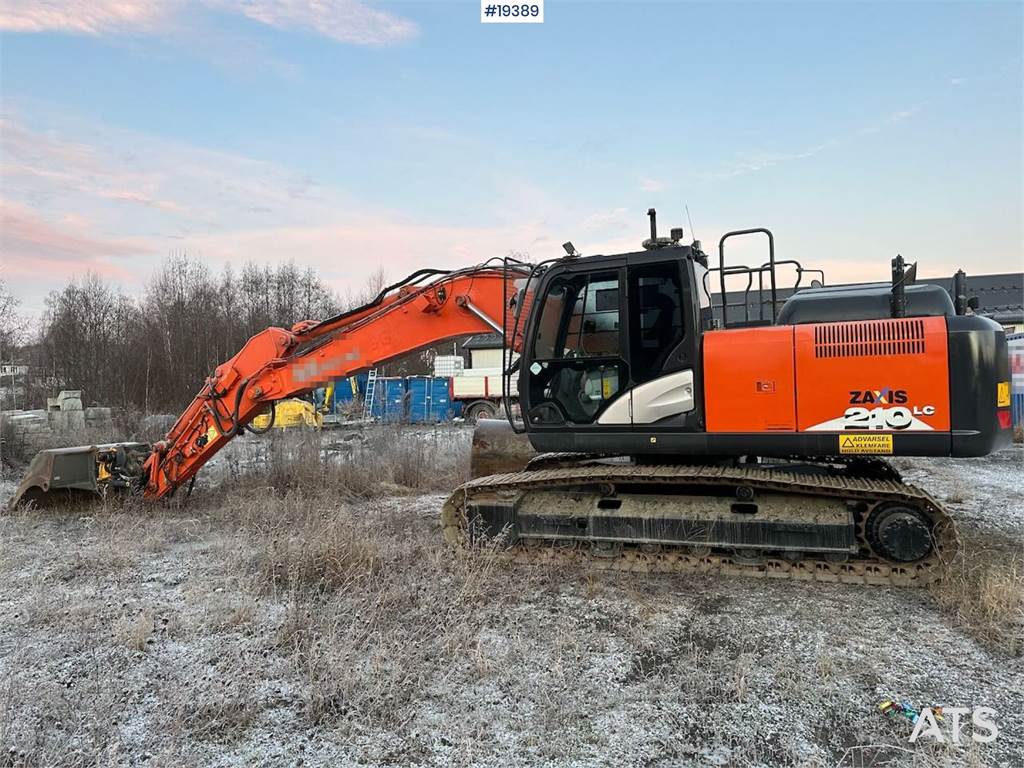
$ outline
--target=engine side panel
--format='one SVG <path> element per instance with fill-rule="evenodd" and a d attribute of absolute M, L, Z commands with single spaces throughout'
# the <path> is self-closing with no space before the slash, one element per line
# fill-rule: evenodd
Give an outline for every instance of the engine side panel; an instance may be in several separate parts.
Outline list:
<path fill-rule="evenodd" d="M 948 336 L 945 316 L 908 318 L 801 325 L 794 328 L 796 370 L 798 430 L 870 434 L 874 433 L 941 432 L 950 430 Z"/>
<path fill-rule="evenodd" d="M 704 384 L 707 430 L 711 433 L 791 432 L 796 429 L 796 402 L 794 388 L 793 326 L 774 326 L 712 331 L 704 334 Z"/>

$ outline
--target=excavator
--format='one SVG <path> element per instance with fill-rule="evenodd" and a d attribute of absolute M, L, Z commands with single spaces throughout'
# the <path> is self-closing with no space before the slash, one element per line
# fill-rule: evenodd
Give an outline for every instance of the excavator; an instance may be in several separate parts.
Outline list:
<path fill-rule="evenodd" d="M 118 490 L 166 499 L 184 486 L 191 488 L 199 471 L 233 437 L 248 432 L 266 431 L 273 423 L 275 403 L 438 342 L 485 331 L 503 333 L 506 344 L 505 419 L 480 422 L 474 435 L 473 478 L 454 490 L 440 511 L 444 538 L 457 546 L 491 542 L 517 562 L 584 562 L 623 571 L 729 573 L 762 577 L 911 586 L 938 579 L 958 545 L 952 518 L 927 491 L 905 483 L 887 458 L 904 456 L 981 457 L 1005 447 L 1011 440 L 1008 349 L 1002 326 L 973 312 L 978 302 L 966 296 L 964 274 L 956 273 L 952 295 L 938 285 L 916 284 L 916 268 L 898 256 L 892 260 L 892 282 L 826 287 L 820 270 L 804 269 L 796 260 L 775 260 L 774 237 L 766 228 L 727 232 L 719 242 L 719 265 L 711 268 L 698 240 L 683 245 L 681 228 L 658 237 L 656 213 L 650 209 L 650 237 L 634 253 L 582 256 L 567 242 L 564 256 L 527 264 L 510 258 L 447 272 L 425 268 L 386 288 L 371 303 L 320 321 L 270 328 L 254 335 L 235 356 L 217 367 L 163 440 L 44 451 L 33 459 L 13 504 L 44 503 L 55 497 Z M 726 263 L 725 246 L 733 237 L 767 237 L 768 261 L 753 266 Z M 784 302 L 777 284 L 779 268 L 795 270 L 796 284 Z M 256 431 L 251 421 L 264 412 L 270 424 Z M 518 377 L 518 398 L 507 397 L 513 376 Z"/>

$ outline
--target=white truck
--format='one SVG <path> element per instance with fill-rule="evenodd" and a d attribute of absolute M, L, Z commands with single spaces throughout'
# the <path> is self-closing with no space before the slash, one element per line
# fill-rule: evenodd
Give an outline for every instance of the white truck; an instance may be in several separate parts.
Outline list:
<path fill-rule="evenodd" d="M 467 421 L 474 422 L 481 418 L 502 417 L 502 367 L 504 350 L 500 333 L 472 336 L 463 346 L 463 350 L 469 353 L 470 365 L 466 368 L 464 358 L 458 355 L 437 356 L 434 361 L 434 376 L 449 378 L 451 399 L 462 404 L 462 415 Z M 510 389 L 508 396 L 515 401 L 517 397 L 517 376 L 512 376 L 509 383 Z"/>

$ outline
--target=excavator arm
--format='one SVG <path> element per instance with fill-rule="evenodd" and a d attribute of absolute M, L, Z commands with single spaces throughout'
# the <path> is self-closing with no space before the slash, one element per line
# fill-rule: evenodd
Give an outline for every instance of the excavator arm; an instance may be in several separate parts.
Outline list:
<path fill-rule="evenodd" d="M 143 467 L 144 495 L 154 498 L 166 497 L 191 479 L 227 442 L 247 428 L 250 421 L 280 399 L 300 395 L 339 378 L 449 338 L 478 333 L 501 331 L 509 299 L 514 295 L 513 280 L 521 275 L 515 267 L 485 265 L 446 273 L 422 270 L 387 290 L 368 305 L 324 321 L 299 323 L 290 330 L 273 327 L 254 335 L 234 357 L 217 367 L 162 441 L 155 444 Z"/>
<path fill-rule="evenodd" d="M 12 506 L 24 500 L 43 506 L 60 497 L 103 492 L 109 488 L 134 488 L 150 498 L 167 498 L 194 476 L 227 442 L 244 431 L 260 432 L 249 425 L 253 418 L 271 408 L 277 400 L 307 393 L 337 378 L 346 376 L 446 339 L 513 327 L 506 315 L 516 280 L 528 273 L 519 263 L 504 260 L 453 271 L 421 270 L 385 289 L 369 304 L 321 321 L 303 321 L 288 329 L 270 327 L 252 337 L 234 357 L 218 366 L 165 436 L 151 447 L 138 443 L 120 443 L 43 451 L 36 456 L 12 499 Z"/>

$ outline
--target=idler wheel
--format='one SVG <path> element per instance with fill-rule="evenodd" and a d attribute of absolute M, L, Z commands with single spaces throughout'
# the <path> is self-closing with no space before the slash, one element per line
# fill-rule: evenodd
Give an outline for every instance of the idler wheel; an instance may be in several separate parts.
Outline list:
<path fill-rule="evenodd" d="M 913 507 L 902 505 L 893 505 L 875 508 L 867 520 L 866 531 L 869 542 L 876 553 L 887 559 L 898 562 L 912 562 L 925 557 L 932 549 L 933 539 L 929 522 L 921 511 Z"/>

